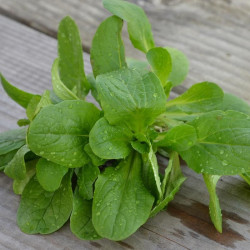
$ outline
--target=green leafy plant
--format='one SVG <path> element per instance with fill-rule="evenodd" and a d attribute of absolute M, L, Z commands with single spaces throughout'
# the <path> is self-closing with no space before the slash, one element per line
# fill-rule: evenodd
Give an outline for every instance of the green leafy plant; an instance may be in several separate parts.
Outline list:
<path fill-rule="evenodd" d="M 211 219 L 218 231 L 222 233 L 222 218 L 219 200 L 216 193 L 216 184 L 222 175 L 239 175 L 250 185 L 250 109 L 247 103 L 232 95 L 224 93 L 220 87 L 214 83 L 208 82 L 197 83 L 179 97 L 169 100 L 169 95 L 172 88 L 182 83 L 188 72 L 188 62 L 186 56 L 179 50 L 172 48 L 155 46 L 150 24 L 143 10 L 134 4 L 119 0 L 104 0 L 103 4 L 113 15 L 102 22 L 98 28 L 94 37 L 90 54 L 93 74 L 85 76 L 80 35 L 76 24 L 70 17 L 66 17 L 61 21 L 58 31 L 58 58 L 54 61 L 51 72 L 53 90 L 46 90 L 41 96 L 25 92 L 13 86 L 1 75 L 1 82 L 7 94 L 16 102 L 26 109 L 27 118 L 17 121 L 22 128 L 0 134 L 0 169 L 13 180 L 14 193 L 22 195 L 17 215 L 17 224 L 23 232 L 30 234 L 40 233 L 47 234 L 58 230 L 70 217 L 70 229 L 79 238 L 89 240 L 104 238 L 115 240 L 125 239 L 132 234 L 151 217 L 167 207 L 185 180 L 180 167 L 179 157 L 186 161 L 187 165 L 198 174 L 202 174 L 210 196 L 209 206 Z M 127 23 L 129 36 L 134 47 L 145 53 L 145 62 L 126 58 L 121 33 L 124 21 Z M 169 165 L 160 173 L 156 152 L 166 155 Z M 89 91 L 100 105 L 101 110 L 84 100 Z"/>

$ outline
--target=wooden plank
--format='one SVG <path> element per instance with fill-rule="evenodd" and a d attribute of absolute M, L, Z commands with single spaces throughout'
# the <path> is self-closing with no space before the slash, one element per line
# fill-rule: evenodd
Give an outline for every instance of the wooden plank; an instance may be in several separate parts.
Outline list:
<path fill-rule="evenodd" d="M 15 218 L 20 198 L 12 192 L 12 181 L 0 172 L 0 249 L 98 249 L 172 249 L 225 249 L 234 248 L 244 250 L 249 250 L 250 234 L 249 226 L 250 208 L 250 189 L 244 182 L 237 177 L 223 177 L 218 186 L 218 191 L 224 216 L 224 234 L 217 233 L 210 222 L 208 214 L 208 196 L 201 175 L 194 174 L 191 170 L 183 166 L 183 172 L 188 178 L 166 212 L 163 212 L 151 219 L 129 238 L 121 242 L 113 242 L 108 240 L 90 241 L 80 241 L 70 232 L 68 223 L 56 233 L 48 235 L 25 235 L 17 227 Z M 4 75 L 14 84 L 23 89 L 40 93 L 46 88 L 50 88 L 50 68 L 53 60 L 56 56 L 56 40 L 7 18 L 0 16 L 1 45 L 0 50 L 0 67 Z M 1 89 L 0 108 L 0 131 L 16 127 L 16 117 L 24 117 L 25 113 L 8 99 Z M 85 54 L 87 72 L 91 68 Z M 160 157 L 161 165 L 166 165 L 166 161 Z"/>
<path fill-rule="evenodd" d="M 218 83 L 226 91 L 237 95 L 245 99 L 250 103 L 250 70 L 250 31 L 249 27 L 250 19 L 250 2 L 243 0 L 231 0 L 205 1 L 199 0 L 195 1 L 185 0 L 180 1 L 174 0 L 169 1 L 165 0 L 130 0 L 141 5 L 146 11 L 152 24 L 153 32 L 155 36 L 156 44 L 160 46 L 172 46 L 180 49 L 186 53 L 190 61 L 190 73 L 183 86 L 188 87 L 197 82 L 206 81 L 210 81 Z M 35 1 L 31 0 L 27 0 L 23 1 L 15 0 L 10 1 L 0 0 L 0 8 L 2 13 L 20 21 L 50 35 L 55 36 L 59 21 L 66 15 L 71 15 L 78 23 L 81 31 L 84 48 L 89 50 L 94 33 L 100 22 L 110 14 L 102 8 L 101 1 L 84 0 L 67 0 L 63 1 L 57 0 L 39 0 Z M 131 46 L 127 34 L 125 42 L 128 55 L 140 58 L 143 58 L 142 53 L 135 51 Z M 174 90 L 178 93 L 183 92 L 186 88 L 178 87 Z"/>

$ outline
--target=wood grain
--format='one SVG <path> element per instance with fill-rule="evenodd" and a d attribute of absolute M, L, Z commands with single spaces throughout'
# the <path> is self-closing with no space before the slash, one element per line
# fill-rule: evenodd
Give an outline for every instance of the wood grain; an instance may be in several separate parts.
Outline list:
<path fill-rule="evenodd" d="M 239 177 L 223 177 L 217 186 L 224 217 L 224 234 L 217 233 L 210 222 L 208 214 L 208 195 L 204 184 L 201 175 L 194 174 L 191 170 L 183 166 L 183 172 L 188 178 L 167 211 L 163 212 L 151 219 L 129 238 L 121 242 L 112 242 L 108 240 L 90 241 L 80 241 L 70 232 L 68 223 L 56 233 L 48 235 L 27 235 L 21 232 L 17 226 L 15 217 L 20 197 L 12 192 L 12 181 L 0 172 L 0 249 L 95 249 L 185 249 L 237 249 L 248 250 L 250 245 L 250 232 L 249 228 L 250 222 L 250 189 Z M 46 88 L 50 88 L 50 68 L 53 60 L 56 56 L 56 40 L 30 28 L 0 15 L 0 44 L 0 65 L 1 71 L 7 79 L 18 87 L 34 93 L 41 93 Z M 25 117 L 24 111 L 8 99 L 0 88 L 0 132 L 8 129 L 17 127 L 16 122 L 17 117 Z M 87 54 L 84 55 L 86 72 L 91 70 Z M 166 165 L 164 158 L 159 158 L 161 165 Z"/>
<path fill-rule="evenodd" d="M 188 87 L 195 83 L 203 81 L 211 81 L 217 83 L 226 91 L 237 95 L 250 102 L 250 31 L 249 27 L 250 19 L 250 2 L 243 0 L 220 0 L 216 1 L 208 0 L 150 0 L 146 1 L 138 0 L 131 1 L 137 3 L 144 8 L 150 19 L 157 46 L 172 46 L 180 49 L 187 54 L 190 61 L 190 73 L 184 85 L 175 89 L 178 94 L 182 92 Z M 91 41 L 96 29 L 101 21 L 107 17 L 109 13 L 103 9 L 101 1 L 85 0 L 52 0 L 22 0 L 24 1 L 14 0 L 8 1 L 4 0 L 0 0 L 0 7 L 1 13 L 16 19 L 36 29 L 52 36 L 56 36 L 56 32 L 59 21 L 66 15 L 71 15 L 79 25 L 82 36 L 84 48 L 88 51 L 91 45 Z M 125 42 L 128 55 L 140 58 L 144 58 L 143 54 L 133 49 L 130 44 L 125 31 Z"/>

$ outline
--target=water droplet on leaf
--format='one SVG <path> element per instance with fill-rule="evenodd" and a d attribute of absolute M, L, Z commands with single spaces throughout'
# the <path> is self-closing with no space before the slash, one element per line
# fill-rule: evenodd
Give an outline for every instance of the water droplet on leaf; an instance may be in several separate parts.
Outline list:
<path fill-rule="evenodd" d="M 222 164 L 223 166 L 227 166 L 228 164 L 228 162 L 224 160 L 223 159 Z"/>

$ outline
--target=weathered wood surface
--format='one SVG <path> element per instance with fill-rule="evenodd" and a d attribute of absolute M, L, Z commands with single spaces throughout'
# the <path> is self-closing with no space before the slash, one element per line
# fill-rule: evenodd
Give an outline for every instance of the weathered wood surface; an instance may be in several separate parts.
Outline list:
<path fill-rule="evenodd" d="M 122 242 L 112 242 L 108 240 L 90 241 L 82 241 L 78 239 L 70 232 L 68 223 L 56 233 L 49 235 L 27 235 L 21 232 L 16 224 L 16 213 L 20 197 L 12 192 L 12 181 L 1 173 L 0 174 L 0 249 L 39 249 L 43 250 L 48 249 L 127 249 L 198 249 L 206 250 L 215 249 L 234 249 L 248 250 L 250 246 L 250 189 L 239 177 L 223 177 L 218 184 L 218 192 L 224 217 L 224 233 L 220 235 L 215 230 L 209 219 L 207 204 L 209 200 L 205 185 L 200 175 L 194 174 L 188 167 L 183 167 L 183 172 L 188 178 L 167 211 L 162 212 L 150 220 L 133 235 Z M 50 88 L 50 67 L 56 55 L 56 40 L 43 34 L 0 15 L 0 69 L 8 80 L 20 88 L 35 93 L 41 93 L 46 88 Z M 8 129 L 17 127 L 16 122 L 17 117 L 21 118 L 25 116 L 23 110 L 10 100 L 0 88 L 0 130 L 4 131 Z M 85 68 L 90 72 L 90 67 L 87 54 L 85 54 Z M 161 163 L 164 164 L 162 157 Z"/>
<path fill-rule="evenodd" d="M 193 0 L 130 0 L 142 5 L 149 17 L 157 45 L 162 46 L 172 46 L 182 50 L 186 53 L 190 61 L 190 73 L 183 86 L 188 87 L 197 82 L 205 81 L 210 81 L 218 83 L 226 91 L 242 97 L 250 103 L 250 31 L 249 27 L 250 21 L 250 1 L 242 0 L 219 0 L 215 1 Z M 13 0 L 9 1 L 5 0 L 0 0 L 0 11 L 4 14 L 24 23 L 52 36 L 56 36 L 56 32 L 59 21 L 66 15 L 71 15 L 79 25 L 82 36 L 84 48 L 89 50 L 94 33 L 100 22 L 110 14 L 103 9 L 101 0 L 96 1 L 90 0 L 35 0 Z M 135 51 L 130 45 L 129 39 L 125 39 L 128 55 L 143 58 L 142 53 Z M 179 87 L 175 89 L 179 93 L 184 91 L 184 87 Z"/>

